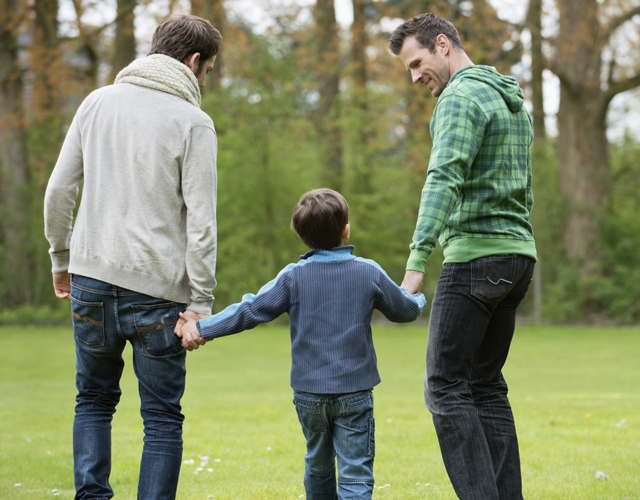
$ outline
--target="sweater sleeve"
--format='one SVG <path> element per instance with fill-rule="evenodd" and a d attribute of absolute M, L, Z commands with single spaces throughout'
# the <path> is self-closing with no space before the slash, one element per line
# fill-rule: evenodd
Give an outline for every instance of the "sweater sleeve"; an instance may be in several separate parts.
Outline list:
<path fill-rule="evenodd" d="M 186 224 L 187 242 L 185 260 L 191 294 L 189 309 L 200 314 L 210 314 L 213 301 L 212 292 L 216 285 L 215 274 L 217 243 L 216 203 L 217 195 L 217 142 L 215 130 L 208 126 L 197 126 L 192 129 L 184 158 L 182 172 L 182 190 L 184 202 L 187 209 Z"/>
<path fill-rule="evenodd" d="M 73 212 L 79 191 L 78 187 L 83 177 L 83 159 L 80 129 L 80 119 L 81 107 L 74 117 L 64 141 L 59 157 L 49 180 L 45 194 L 44 207 L 44 215 L 45 235 L 50 244 L 50 255 L 52 262 L 52 272 L 56 273 L 68 271 L 70 256 L 70 244 L 72 229 Z"/>
<path fill-rule="evenodd" d="M 238 333 L 253 328 L 259 324 L 272 321 L 290 309 L 291 286 L 290 265 L 281 271 L 276 278 L 262 287 L 257 294 L 245 294 L 240 302 L 229 306 L 219 313 L 199 320 L 197 326 L 203 338 L 210 339 Z"/>
<path fill-rule="evenodd" d="M 477 153 L 481 146 L 487 121 L 484 114 L 475 103 L 464 97 L 449 95 L 438 103 L 432 119 L 431 129 L 433 140 L 433 147 L 431 152 L 426 182 L 422 191 L 420 206 L 416 227 L 410 247 L 411 252 L 406 269 L 423 272 L 428 258 L 434 249 L 438 237 L 452 214 L 461 194 L 464 182 L 468 176 Z"/>
<path fill-rule="evenodd" d="M 400 287 L 380 268 L 378 283 L 379 293 L 375 306 L 380 311 L 391 321 L 399 323 L 412 322 L 418 318 L 426 306 L 427 302 L 425 296 L 420 292 L 412 294 Z"/>

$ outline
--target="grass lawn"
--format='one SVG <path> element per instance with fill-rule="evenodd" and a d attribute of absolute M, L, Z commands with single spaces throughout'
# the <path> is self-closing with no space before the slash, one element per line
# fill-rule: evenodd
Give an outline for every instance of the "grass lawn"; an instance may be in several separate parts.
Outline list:
<path fill-rule="evenodd" d="M 519 432 L 525 499 L 565 500 L 640 499 L 640 328 L 519 327 L 505 371 Z M 287 328 L 266 327 L 215 341 L 189 354 L 184 433 L 185 447 L 178 499 L 279 500 L 305 498 L 302 484 L 304 441 L 291 400 L 289 381 L 289 341 Z M 73 499 L 71 436 L 75 393 L 74 350 L 71 329 L 18 328 L 0 328 L 0 499 Z M 373 329 L 383 383 L 374 390 L 376 423 L 375 500 L 456 499 L 441 461 L 435 432 L 422 398 L 426 328 L 382 326 Z M 127 364 L 122 382 L 123 396 L 113 424 L 113 468 L 111 480 L 118 499 L 135 499 L 143 427 L 139 416 L 136 382 L 130 365 L 131 348 L 126 351 Z M 608 481 L 593 477 L 598 470 L 610 476 Z"/>

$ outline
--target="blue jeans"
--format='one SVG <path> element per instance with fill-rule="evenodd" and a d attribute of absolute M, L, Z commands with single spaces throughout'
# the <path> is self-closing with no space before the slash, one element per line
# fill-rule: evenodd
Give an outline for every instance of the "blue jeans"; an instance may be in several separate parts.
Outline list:
<path fill-rule="evenodd" d="M 533 275 L 534 261 L 528 257 L 517 255 L 494 255 L 469 262 L 445 264 L 439 279 L 433 300 L 429 326 L 425 388 L 425 402 L 432 415 L 446 469 L 455 491 L 460 499 L 505 500 L 522 500 L 522 490 L 519 451 L 514 420 L 507 396 L 507 385 L 502 375 L 502 369 L 507 358 L 515 327 L 516 311 L 527 291 Z"/>
<path fill-rule="evenodd" d="M 373 466 L 375 453 L 373 405 L 372 390 L 340 395 L 323 395 L 295 392 L 293 401 L 307 442 L 307 452 L 305 456 L 305 467 L 304 482 L 307 500 L 334 500 L 371 499 L 374 485 Z M 338 479 L 336 488 L 336 455 L 338 467 Z"/>
<path fill-rule="evenodd" d="M 111 422 L 121 395 L 119 384 L 124 365 L 122 353 L 128 340 L 133 349 L 133 367 L 138 380 L 145 437 L 140 468 L 138 499 L 175 499 L 182 456 L 182 415 L 180 402 L 185 386 L 185 362 L 186 352 L 173 332 L 179 313 L 185 310 L 185 305 L 155 298 L 82 276 L 73 275 L 71 287 L 73 325 L 76 349 L 76 384 L 78 392 L 73 431 L 74 470 L 77 500 L 99 500 L 112 498 L 114 493 L 109 483 L 111 464 Z"/>

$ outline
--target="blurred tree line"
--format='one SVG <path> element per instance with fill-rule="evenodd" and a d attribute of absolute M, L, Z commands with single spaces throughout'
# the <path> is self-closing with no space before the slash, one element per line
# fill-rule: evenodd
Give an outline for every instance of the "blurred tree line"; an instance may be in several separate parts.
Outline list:
<path fill-rule="evenodd" d="M 640 321 L 640 185 L 640 145 L 631 138 L 610 145 L 606 138 L 607 110 L 614 96 L 640 86 L 640 6 L 637 0 L 555 0 L 552 10 L 544 11 L 541 0 L 530 0 L 525 21 L 518 23 L 502 20 L 488 0 L 353 0 L 354 23 L 346 30 L 336 23 L 334 0 L 317 0 L 311 7 L 271 2 L 269 26 L 259 30 L 240 15 L 226 9 L 223 0 L 162 1 L 140 0 L 69 0 L 63 3 L 72 15 L 61 16 L 62 0 L 0 0 L 0 323 L 66 317 L 69 308 L 54 298 L 42 218 L 44 191 L 70 120 L 82 99 L 96 87 L 111 83 L 118 72 L 139 54 L 149 40 L 136 40 L 134 28 L 143 18 L 157 21 L 173 13 L 192 13 L 209 19 L 224 35 L 224 45 L 203 98 L 203 109 L 213 118 L 219 137 L 218 252 L 216 311 L 262 285 L 306 250 L 289 228 L 290 213 L 302 192 L 322 185 L 340 190 L 350 202 L 352 237 L 358 255 L 377 260 L 397 282 L 402 280 L 430 151 L 429 121 L 436 101 L 426 90 L 413 86 L 400 61 L 389 54 L 386 44 L 393 21 L 429 11 L 450 19 L 459 30 L 465 49 L 476 64 L 488 64 L 509 75 L 516 64 L 526 67 L 521 80 L 532 109 L 536 137 L 533 152 L 535 206 L 533 220 L 540 259 L 534 286 L 521 310 L 531 321 L 565 322 L 598 320 L 631 323 Z M 547 136 L 541 78 L 547 68 L 561 80 L 557 138 Z M 424 291 L 431 298 L 443 259 L 439 248 L 428 262 Z"/>

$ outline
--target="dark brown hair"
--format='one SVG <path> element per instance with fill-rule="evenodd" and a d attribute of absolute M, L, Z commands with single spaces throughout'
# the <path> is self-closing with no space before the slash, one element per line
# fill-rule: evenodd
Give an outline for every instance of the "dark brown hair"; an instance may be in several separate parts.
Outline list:
<path fill-rule="evenodd" d="M 156 29 L 152 38 L 151 50 L 148 55 L 157 54 L 163 54 L 183 62 L 187 57 L 196 52 L 200 53 L 200 61 L 204 61 L 218 54 L 221 47 L 223 38 L 220 33 L 209 21 L 196 16 L 183 15 L 170 17 L 163 21 Z"/>
<path fill-rule="evenodd" d="M 330 249 L 341 245 L 342 232 L 345 226 L 349 221 L 349 207 L 344 197 L 338 192 L 324 188 L 320 188 L 308 192 L 304 194 L 294 208 L 291 220 L 291 227 L 308 247 L 315 249 Z"/>
<path fill-rule="evenodd" d="M 436 40 L 439 34 L 445 35 L 449 40 L 454 48 L 463 51 L 458 32 L 453 24 L 449 21 L 431 13 L 425 13 L 412 18 L 396 28 L 389 39 L 388 46 L 392 53 L 397 56 L 400 52 L 406 38 L 414 35 L 418 43 L 423 47 L 427 48 L 432 54 L 435 53 Z"/>

